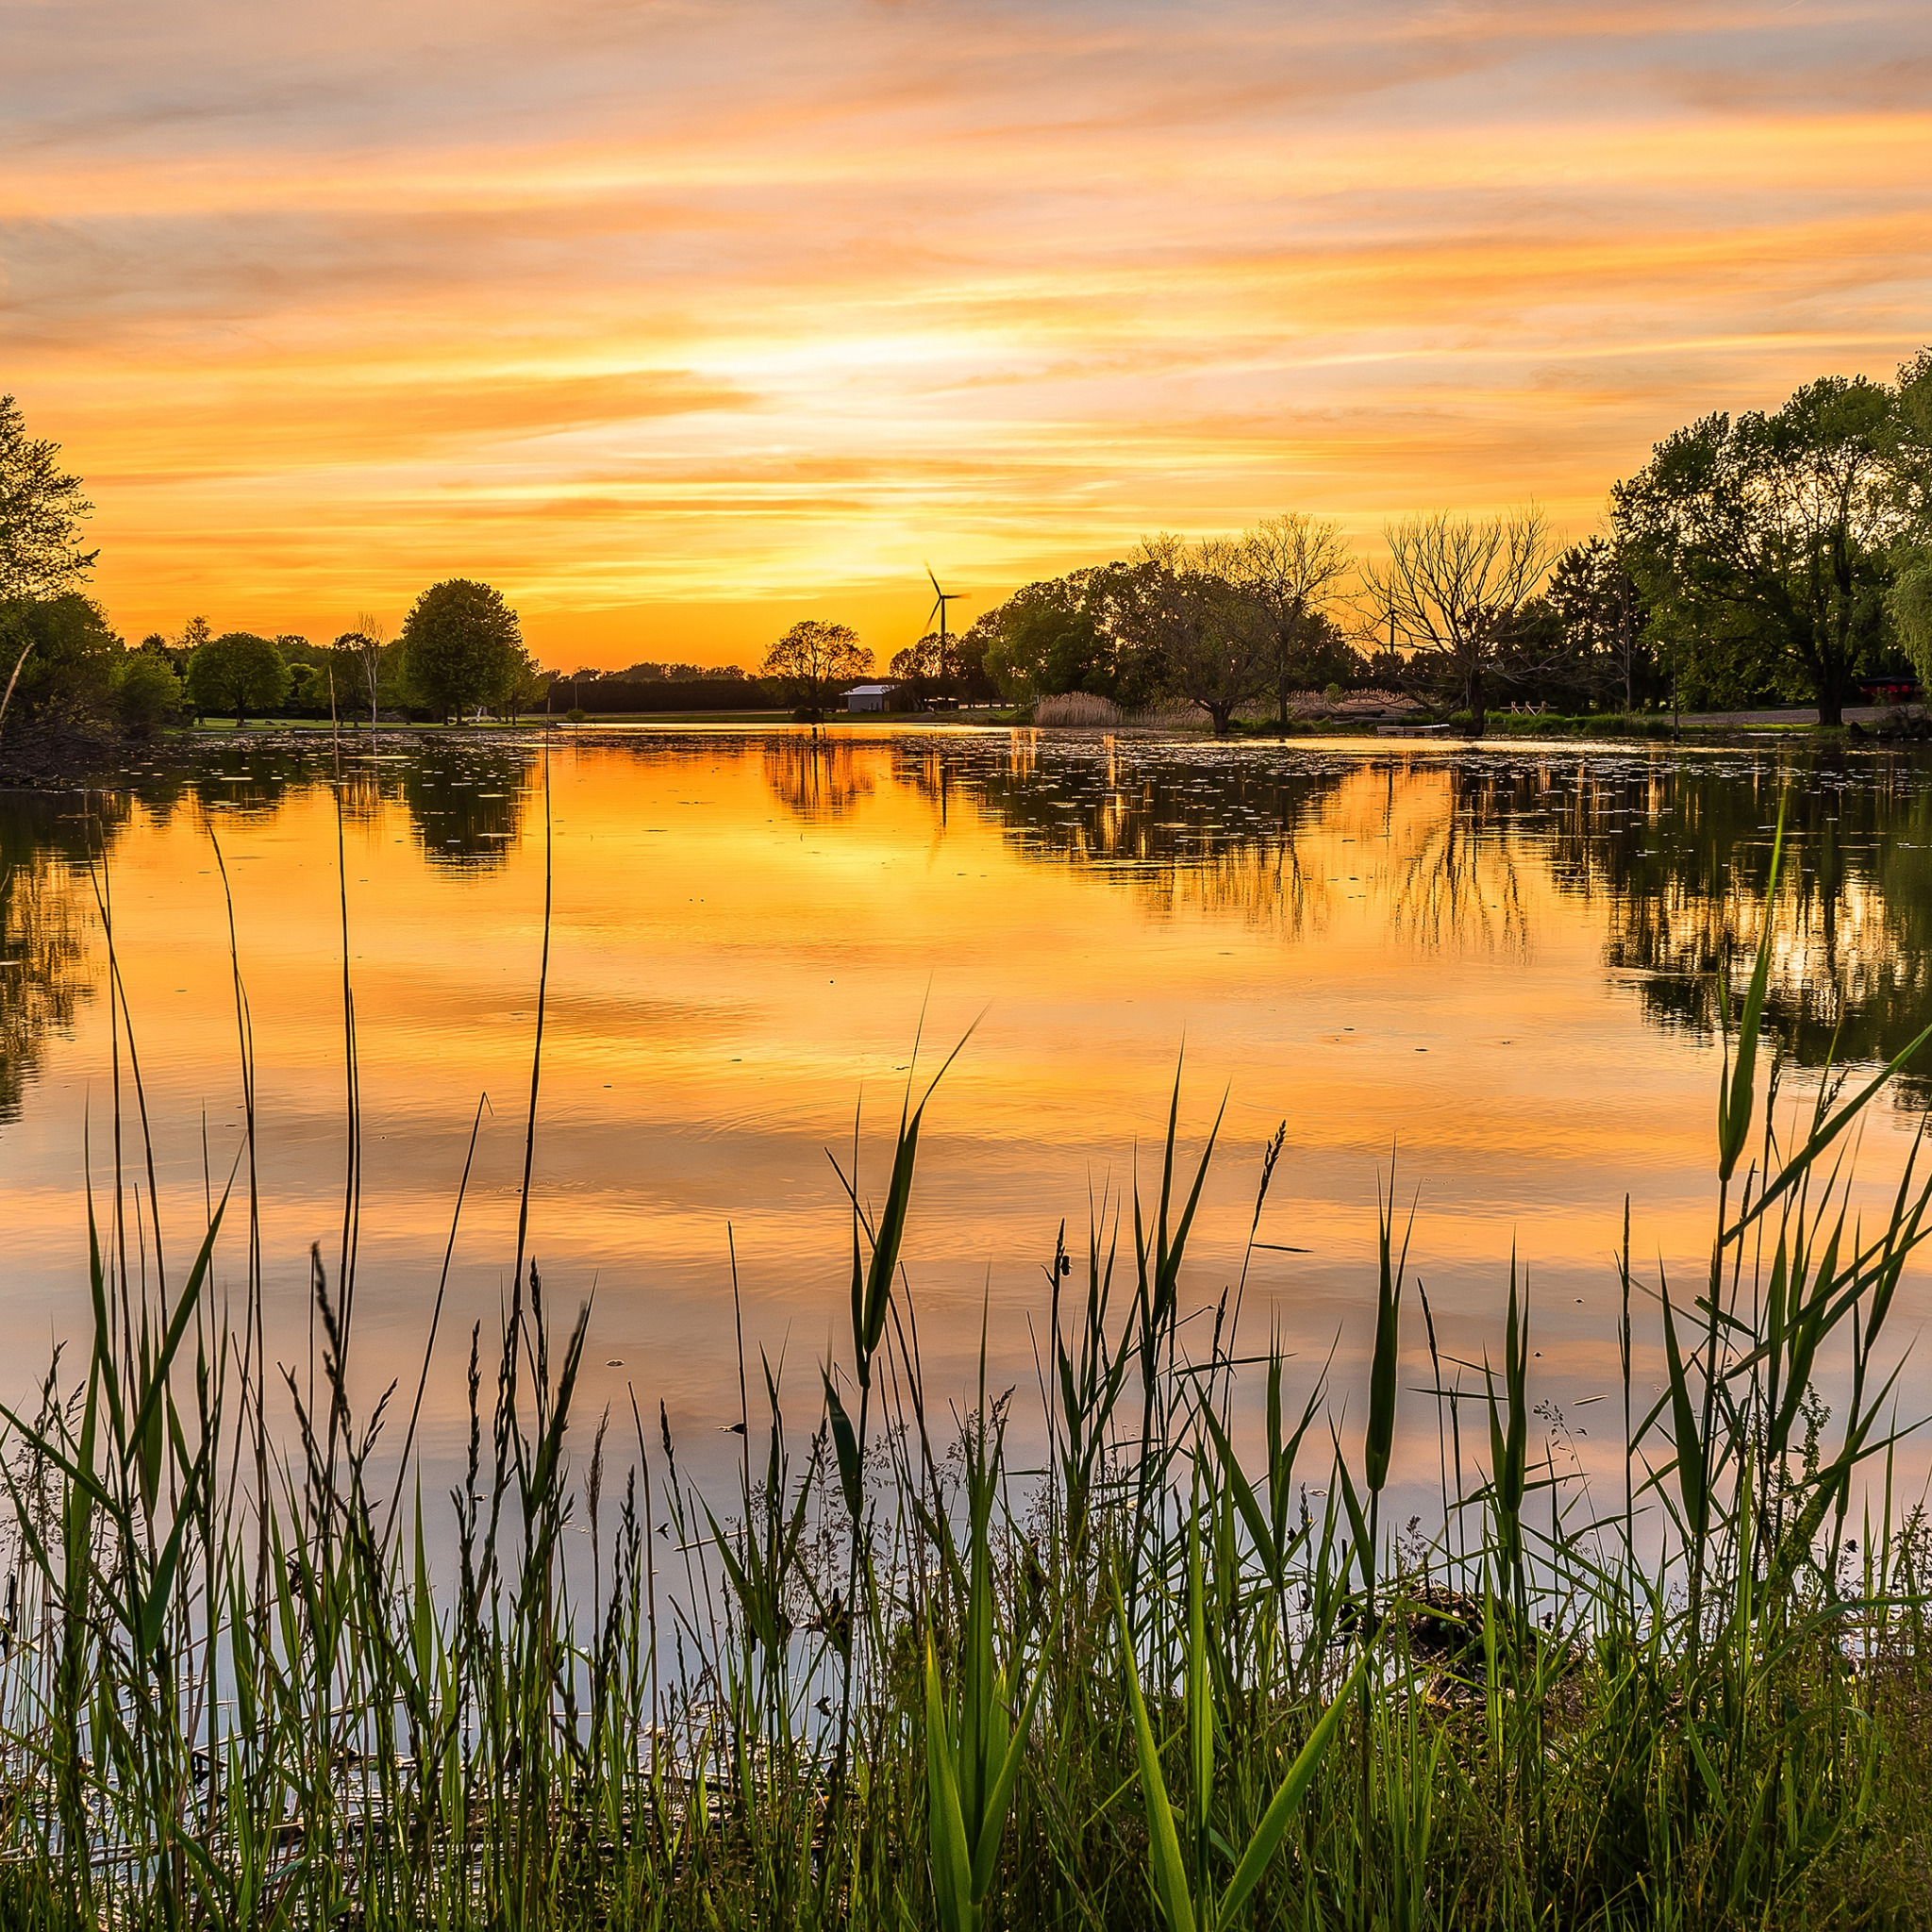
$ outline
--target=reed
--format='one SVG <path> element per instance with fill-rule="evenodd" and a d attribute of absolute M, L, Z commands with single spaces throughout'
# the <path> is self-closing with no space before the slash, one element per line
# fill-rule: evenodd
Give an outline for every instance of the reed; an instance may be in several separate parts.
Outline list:
<path fill-rule="evenodd" d="M 1391 1180 L 1365 1286 L 1378 1310 L 1364 1439 L 1352 1453 L 1324 1375 L 1296 1395 L 1279 1342 L 1243 1356 L 1239 1281 L 1188 1321 L 1187 1253 L 1213 1141 L 1187 1176 L 1175 1086 L 1157 1191 L 1097 1201 L 1079 1254 L 1055 1240 L 1036 1404 L 1016 1419 L 1010 1392 L 944 1417 L 926 1393 L 903 1263 L 926 1095 L 901 1111 L 884 1208 L 874 1218 L 853 1153 L 850 1353 L 823 1364 L 800 1426 L 779 1373 L 759 1356 L 735 1494 L 700 1494 L 668 1425 L 577 1415 L 589 1309 L 561 1319 L 525 1259 L 497 1332 L 470 1337 L 466 1461 L 445 1505 L 429 1502 L 412 1419 L 399 1461 L 384 1461 L 387 1407 L 354 1407 L 353 1231 L 334 1270 L 314 1251 L 315 1360 L 271 1373 L 253 1300 L 238 1328 L 208 1286 L 234 1192 L 214 1201 L 185 1274 L 163 1278 L 144 1160 L 90 1241 L 92 1333 L 5 1423 L 12 1542 L 0 1655 L 0 1917 L 11 1928 L 927 1926 L 1663 1927 L 1926 1924 L 1932 1891 L 1932 1672 L 1925 1518 L 1894 1497 L 1900 1364 L 1887 1327 L 1932 1195 L 1912 1154 L 1875 1232 L 1851 1213 L 1847 1137 L 1905 1055 L 1853 1093 L 1784 1106 L 1760 1036 L 1769 923 L 1721 1087 L 1708 1274 L 1693 1293 L 1637 1275 L 1626 1228 L 1620 1271 L 1628 1483 L 1603 1511 L 1540 1439 L 1530 1401 L 1532 1301 L 1512 1269 L 1494 1370 L 1462 1387 L 1407 1327 L 1408 1271 Z M 1395 1541 L 1381 1526 L 1399 1393 L 1419 1387 L 1441 1421 L 1441 1519 Z M 1632 1384 L 1633 1330 L 1655 1306 L 1669 1387 L 1647 1410 Z M 1827 1364 L 1852 1391 L 1837 1418 L 1817 1394 Z M 1114 1286 L 1123 1221 L 1131 1228 L 1134 1291 Z M 1014 1430 L 1044 1445 L 1036 1469 L 1012 1466 Z M 1264 1156 L 1250 1241 L 1282 1142 Z"/>
<path fill-rule="evenodd" d="M 1041 697 L 1034 706 L 1033 722 L 1041 727 L 1109 728 L 1121 723 L 1124 713 L 1114 701 L 1104 696 L 1077 691 Z"/>

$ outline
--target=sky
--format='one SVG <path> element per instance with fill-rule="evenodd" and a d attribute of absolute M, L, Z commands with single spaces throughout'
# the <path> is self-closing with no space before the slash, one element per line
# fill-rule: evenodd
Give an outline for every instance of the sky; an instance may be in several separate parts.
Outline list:
<path fill-rule="evenodd" d="M 393 628 L 428 582 L 482 576 L 508 596 L 541 661 L 565 668 L 667 658 L 749 663 L 798 616 L 843 618 L 884 660 L 924 629 L 929 564 L 970 617 L 1025 581 L 1124 553 L 1146 531 L 1227 531 L 1289 508 L 1333 517 L 1367 550 L 1389 518 L 1444 505 L 1478 512 L 1535 500 L 1572 536 L 1598 526 L 1607 489 L 1675 426 L 1709 410 L 1771 407 L 1816 374 L 1889 375 L 1932 338 L 1932 10 L 1920 0 L 1462 5 L 930 0 L 349 0 L 306 9 L 198 0 L 0 0 L 0 384 L 90 485 L 99 598 L 130 639 L 205 613 L 216 626 L 328 638 L 371 610 Z"/>

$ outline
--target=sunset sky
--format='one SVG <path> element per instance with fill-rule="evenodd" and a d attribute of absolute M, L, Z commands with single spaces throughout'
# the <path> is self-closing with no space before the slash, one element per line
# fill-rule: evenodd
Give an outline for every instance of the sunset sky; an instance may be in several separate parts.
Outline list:
<path fill-rule="evenodd" d="M 1391 513 L 1536 500 L 1578 535 L 1660 435 L 1707 409 L 1770 406 L 1820 372 L 1886 375 L 1932 337 L 1932 9 L 1922 1 L 1466 6 L 839 0 L 750 4 L 361 0 L 303 9 L 193 0 L 0 0 L 0 384 L 90 482 L 101 599 L 130 637 L 205 612 L 217 626 L 331 636 L 372 608 L 393 624 L 434 577 L 476 575 L 506 591 L 543 663 L 622 665 L 646 656 L 747 661 L 793 616 L 845 616 L 884 658 L 920 632 L 924 562 L 984 608 L 1021 581 L 1120 553 L 1146 529 L 1224 530 L 1291 507 L 1337 516 L 1365 546 Z"/>

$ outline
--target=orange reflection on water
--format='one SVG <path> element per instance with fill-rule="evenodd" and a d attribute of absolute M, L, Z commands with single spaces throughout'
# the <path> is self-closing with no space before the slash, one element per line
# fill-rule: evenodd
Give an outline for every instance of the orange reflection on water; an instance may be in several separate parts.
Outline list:
<path fill-rule="evenodd" d="M 1543 1392 L 1569 1402 L 1615 1385 L 1613 1248 L 1629 1191 L 1640 1251 L 1693 1276 L 1708 1233 L 1715 1038 L 1632 959 L 1646 919 L 1724 921 L 1751 896 L 1741 858 L 1717 882 L 1681 867 L 1641 886 L 1681 818 L 1703 852 L 1724 799 L 1752 850 L 1769 779 L 1674 774 L 1639 757 L 1444 758 L 878 732 L 609 733 L 550 752 L 488 743 L 383 762 L 268 761 L 138 793 L 96 831 L 141 1060 L 171 1254 L 182 1255 L 242 1141 L 225 866 L 256 1058 L 262 1238 L 275 1344 L 291 1359 L 306 1347 L 308 1243 L 335 1254 L 344 1163 L 342 930 L 354 995 L 364 1155 L 358 1326 L 368 1390 L 414 1372 L 478 1097 L 488 1095 L 428 1409 L 433 1447 L 457 1439 L 469 1327 L 493 1323 L 514 1239 L 549 863 L 550 954 L 531 1220 L 534 1248 L 554 1301 L 596 1297 L 588 1402 L 667 1399 L 674 1425 L 711 1427 L 737 1408 L 729 1256 L 735 1247 L 748 1333 L 803 1371 L 841 1341 L 849 1235 L 825 1149 L 849 1150 L 860 1103 L 864 1185 L 875 1193 L 905 1083 L 974 1029 L 932 1107 L 905 1259 L 935 1386 L 965 1387 L 988 1306 L 999 1386 L 1028 1375 L 1057 1226 L 1083 1247 L 1091 1201 L 1157 1178 L 1166 1099 L 1184 1048 L 1183 1153 L 1193 1158 L 1224 1094 L 1226 1112 L 1185 1289 L 1205 1305 L 1239 1274 L 1262 1143 L 1284 1119 L 1289 1141 L 1246 1290 L 1255 1340 L 1274 1321 L 1312 1372 L 1338 1335 L 1337 1387 L 1353 1387 L 1372 1314 L 1375 1184 L 1394 1156 L 1443 1350 L 1476 1360 L 1493 1345 L 1512 1248 L 1536 1280 Z M 47 993 L 5 1153 L 8 1348 L 25 1375 L 84 1308 L 80 1149 L 91 1132 L 97 1187 L 108 1178 L 108 1036 L 92 888 L 59 855 L 49 823 L 11 831 L 34 895 L 21 918 L 92 932 L 93 996 Z M 1810 843 L 1781 910 L 1799 983 L 1824 900 L 1865 984 L 1920 984 L 1905 874 L 1846 858 L 1843 817 Z M 1911 867 L 1924 808 L 1908 786 L 1890 820 L 1885 864 Z M 1877 1114 L 1865 1164 L 1883 1185 L 1907 1122 Z M 222 1280 L 234 1292 L 243 1265 L 239 1223 L 223 1238 Z"/>

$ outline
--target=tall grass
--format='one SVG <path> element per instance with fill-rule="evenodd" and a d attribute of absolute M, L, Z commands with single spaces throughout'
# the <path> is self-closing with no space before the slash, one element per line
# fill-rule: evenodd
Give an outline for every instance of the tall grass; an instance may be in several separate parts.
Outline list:
<path fill-rule="evenodd" d="M 882 1208 L 849 1165 L 851 1330 L 795 1422 L 780 1374 L 748 1356 L 736 1493 L 701 1495 L 661 1410 L 583 1425 L 575 1403 L 590 1313 L 558 1319 L 534 1262 L 520 1261 L 499 1332 L 471 1334 L 465 1466 L 445 1501 L 427 1497 L 412 1421 L 399 1468 L 382 1461 L 388 1408 L 352 1404 L 354 1202 L 337 1268 L 311 1255 L 315 1359 L 277 1374 L 265 1362 L 256 1297 L 238 1330 L 209 1291 L 210 1257 L 245 1183 L 213 1203 L 186 1273 L 163 1276 L 144 1164 L 90 1242 L 92 1335 L 8 1422 L 5 1465 L 15 1535 L 0 1654 L 0 1921 L 10 1927 L 1143 1926 L 1682 1926 L 1926 1924 L 1932 1836 L 1932 1694 L 1924 1519 L 1892 1494 L 1899 1364 L 1887 1325 L 1932 1195 L 1912 1156 L 1875 1232 L 1850 1212 L 1847 1134 L 1899 1061 L 1854 1092 L 1783 1108 L 1760 1037 L 1770 929 L 1737 1016 L 1718 1104 L 1709 1268 L 1694 1285 L 1641 1280 L 1626 1230 L 1619 1271 L 1627 1481 L 1604 1507 L 1536 1441 L 1529 1291 L 1511 1271 L 1494 1357 L 1451 1380 L 1387 1192 L 1371 1276 L 1377 1329 L 1358 1452 L 1340 1433 L 1346 1390 L 1291 1389 L 1280 1346 L 1243 1355 L 1239 1281 L 1190 1322 L 1181 1285 L 1213 1140 L 1191 1174 L 1180 1161 L 1177 1085 L 1158 1174 L 1098 1205 L 1077 1250 L 1055 1241 L 1026 1470 L 1008 1456 L 1012 1392 L 950 1412 L 926 1391 L 901 1260 L 928 1092 L 902 1112 Z M 1440 1417 L 1440 1516 L 1391 1539 L 1381 1523 L 1405 1398 Z M 1661 1400 L 1641 1402 L 1632 1365 L 1654 1306 L 1669 1374 Z M 1817 1393 L 1827 1365 L 1852 1392 L 1835 1418 Z M 1275 1172 L 1279 1135 L 1261 1162 L 1254 1225 Z"/>

